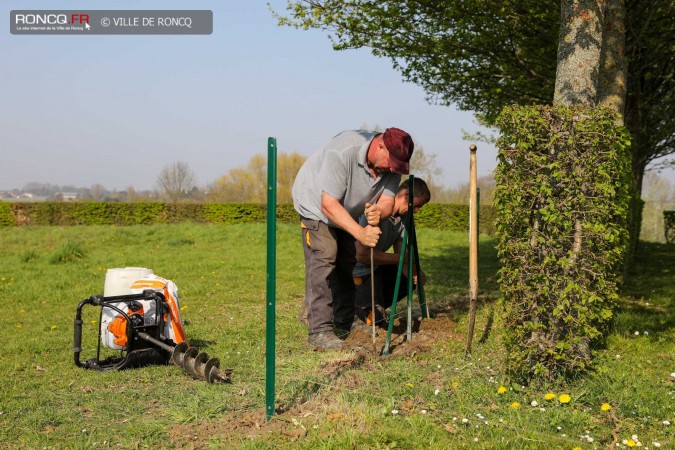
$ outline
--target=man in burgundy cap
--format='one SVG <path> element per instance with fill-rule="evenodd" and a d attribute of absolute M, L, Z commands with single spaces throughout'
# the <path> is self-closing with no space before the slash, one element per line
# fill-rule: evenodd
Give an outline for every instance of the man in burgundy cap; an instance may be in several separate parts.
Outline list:
<path fill-rule="evenodd" d="M 305 261 L 305 302 L 309 332 L 308 343 L 317 349 L 338 349 L 349 332 L 355 314 L 355 290 L 352 273 L 356 261 L 355 240 L 368 247 L 374 247 L 380 234 L 379 221 L 391 215 L 401 176 L 409 173 L 409 162 L 415 147 L 409 133 L 397 128 L 389 128 L 383 133 L 362 130 L 342 132 L 333 138 L 318 152 L 310 156 L 300 169 L 293 185 L 292 194 L 295 208 L 301 217 L 301 227 Z M 364 228 L 356 221 L 364 212 L 368 223 Z"/>

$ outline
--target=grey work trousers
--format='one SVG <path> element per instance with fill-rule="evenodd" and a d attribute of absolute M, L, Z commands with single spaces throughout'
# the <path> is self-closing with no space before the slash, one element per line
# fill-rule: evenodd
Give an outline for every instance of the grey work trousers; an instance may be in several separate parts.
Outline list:
<path fill-rule="evenodd" d="M 355 315 L 355 287 L 353 281 L 352 272 L 356 262 L 355 242 L 353 237 L 344 230 L 329 226 L 323 222 L 302 218 L 302 235 L 305 263 L 305 305 L 307 310 L 308 330 L 310 334 L 325 331 L 332 330 L 334 325 L 349 329 Z"/>

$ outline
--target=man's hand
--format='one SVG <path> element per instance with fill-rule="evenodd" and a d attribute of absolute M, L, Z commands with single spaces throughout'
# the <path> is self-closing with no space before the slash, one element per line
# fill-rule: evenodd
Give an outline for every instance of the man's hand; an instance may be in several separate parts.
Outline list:
<path fill-rule="evenodd" d="M 380 228 L 375 226 L 368 225 L 361 229 L 360 236 L 358 240 L 361 244 L 367 247 L 375 247 L 379 239 L 381 232 Z"/>
<path fill-rule="evenodd" d="M 377 204 L 373 205 L 366 203 L 365 205 L 365 209 L 364 213 L 366 217 L 368 225 L 375 227 L 380 223 L 381 217 L 380 209 Z"/>

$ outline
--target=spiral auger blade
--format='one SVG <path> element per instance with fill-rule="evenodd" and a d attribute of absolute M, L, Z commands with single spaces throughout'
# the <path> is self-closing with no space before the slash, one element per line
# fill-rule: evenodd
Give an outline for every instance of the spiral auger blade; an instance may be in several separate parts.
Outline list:
<path fill-rule="evenodd" d="M 206 352 L 200 352 L 196 347 L 190 347 L 185 341 L 175 346 L 171 359 L 174 365 L 183 368 L 183 370 L 194 378 L 204 380 L 211 384 L 231 383 L 231 379 L 232 369 L 220 369 L 220 360 L 217 358 L 210 358 Z"/>

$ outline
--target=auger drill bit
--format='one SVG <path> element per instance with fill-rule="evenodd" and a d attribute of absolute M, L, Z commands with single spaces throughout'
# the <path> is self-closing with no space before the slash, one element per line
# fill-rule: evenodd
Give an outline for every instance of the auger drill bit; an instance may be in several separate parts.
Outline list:
<path fill-rule="evenodd" d="M 217 358 L 210 358 L 206 352 L 200 352 L 196 347 L 190 347 L 184 342 L 179 344 L 174 348 L 171 360 L 177 366 L 182 367 L 184 371 L 196 379 L 202 379 L 211 384 L 220 383 L 227 383 L 231 382 L 232 369 L 219 370 L 220 360 Z"/>
<path fill-rule="evenodd" d="M 204 352 L 200 352 L 196 347 L 190 347 L 185 341 L 173 347 L 157 340 L 145 333 L 139 332 L 138 336 L 163 348 L 171 353 L 171 360 L 173 364 L 181 368 L 195 379 L 201 379 L 206 381 L 211 384 L 230 383 L 233 370 L 229 369 L 220 370 L 219 366 L 220 362 L 218 358 L 209 358 L 208 354 Z"/>

